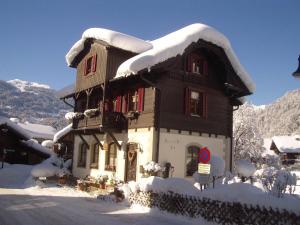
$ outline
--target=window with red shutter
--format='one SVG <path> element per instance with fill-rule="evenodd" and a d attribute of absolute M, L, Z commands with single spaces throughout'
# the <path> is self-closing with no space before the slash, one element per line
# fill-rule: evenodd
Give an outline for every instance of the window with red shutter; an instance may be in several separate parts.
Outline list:
<path fill-rule="evenodd" d="M 208 75 L 208 64 L 206 59 L 202 57 L 197 54 L 193 53 L 191 53 L 188 57 L 188 62 L 187 67 L 188 65 L 187 71 L 190 72 L 198 74 L 207 75 Z"/>
<path fill-rule="evenodd" d="M 144 103 L 144 88 L 139 88 L 138 91 L 138 111 L 141 112 L 143 111 Z"/>
<path fill-rule="evenodd" d="M 207 98 L 205 93 L 201 91 L 195 90 L 188 88 L 186 88 L 185 99 L 185 105 L 186 111 L 185 109 L 186 114 L 192 116 L 196 116 L 204 118 L 207 118 Z"/>
<path fill-rule="evenodd" d="M 96 73 L 97 63 L 97 54 L 95 54 L 91 56 L 86 59 L 85 62 L 84 75 L 86 76 L 94 73 L 95 71 Z"/>

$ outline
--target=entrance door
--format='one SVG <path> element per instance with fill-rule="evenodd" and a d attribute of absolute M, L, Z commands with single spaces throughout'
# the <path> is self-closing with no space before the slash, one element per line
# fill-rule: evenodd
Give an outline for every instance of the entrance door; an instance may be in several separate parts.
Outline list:
<path fill-rule="evenodd" d="M 134 181 L 136 180 L 136 176 L 137 158 L 137 144 L 135 143 L 129 143 L 127 146 L 127 153 L 125 167 L 125 181 L 127 182 L 132 180 Z"/>

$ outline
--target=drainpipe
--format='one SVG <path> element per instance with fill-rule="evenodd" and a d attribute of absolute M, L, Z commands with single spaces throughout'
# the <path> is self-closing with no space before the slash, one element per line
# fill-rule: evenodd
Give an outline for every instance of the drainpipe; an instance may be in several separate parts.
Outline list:
<path fill-rule="evenodd" d="M 160 136 L 160 107 L 161 93 L 160 89 L 156 86 L 156 84 L 151 81 L 147 79 L 142 75 L 140 76 L 142 80 L 151 86 L 155 88 L 155 96 L 156 94 L 155 101 L 155 108 L 154 110 L 156 118 L 157 118 L 156 121 L 157 130 L 156 137 L 157 142 L 155 143 L 157 144 L 156 149 L 156 153 L 154 161 L 158 163 L 159 156 L 159 152 Z"/>
<path fill-rule="evenodd" d="M 232 166 L 233 161 L 232 163 L 233 151 L 233 128 L 231 132 L 230 145 L 230 169 L 229 167 L 230 171 L 231 173 L 233 169 Z M 235 109 L 233 106 L 232 112 L 233 112 L 239 109 L 239 104 Z M 233 114 L 232 115 L 233 117 Z"/>

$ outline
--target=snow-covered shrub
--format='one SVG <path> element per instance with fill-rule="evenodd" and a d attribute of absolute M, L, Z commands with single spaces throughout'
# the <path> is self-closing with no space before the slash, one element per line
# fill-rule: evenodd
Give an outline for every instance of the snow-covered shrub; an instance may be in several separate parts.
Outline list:
<path fill-rule="evenodd" d="M 41 145 L 44 147 L 51 149 L 53 148 L 54 142 L 51 140 L 47 140 L 43 141 Z"/>
<path fill-rule="evenodd" d="M 93 109 L 88 109 L 84 111 L 84 116 L 89 118 L 95 116 L 99 113 L 99 109 L 97 108 Z"/>
<path fill-rule="evenodd" d="M 241 160 L 243 159 L 236 161 L 236 167 L 237 173 L 243 178 L 241 179 L 247 178 L 249 178 L 255 173 L 256 169 L 256 168 L 250 161 L 246 160 Z"/>
<path fill-rule="evenodd" d="M 149 161 L 151 162 L 148 162 L 144 165 L 143 166 L 144 171 L 149 175 L 151 176 L 156 174 L 158 172 L 163 170 L 163 167 L 159 164 L 153 161 Z"/>
<path fill-rule="evenodd" d="M 65 119 L 70 121 L 74 119 L 79 119 L 83 117 L 83 113 L 77 112 L 69 112 L 65 114 Z"/>
<path fill-rule="evenodd" d="M 63 163 L 63 168 L 70 169 L 72 164 L 72 159 L 69 159 L 64 162 Z"/>
<path fill-rule="evenodd" d="M 72 174 L 70 172 L 67 168 L 60 168 L 62 169 L 58 169 L 56 173 L 57 176 L 60 177 L 64 177 Z"/>
<path fill-rule="evenodd" d="M 227 171 L 226 170 L 224 177 L 222 181 L 222 184 L 229 184 L 231 180 L 232 181 L 234 177 L 234 176 L 231 172 Z"/>
<path fill-rule="evenodd" d="M 210 173 L 212 177 L 216 177 L 215 178 L 224 176 L 225 166 L 225 162 L 223 158 L 219 156 L 213 155 L 212 155 L 210 160 L 211 168 L 211 173 Z"/>
<path fill-rule="evenodd" d="M 274 167 L 266 167 L 256 171 L 255 176 L 259 179 L 260 179 L 266 191 L 277 197 L 282 197 L 284 193 L 288 190 L 290 194 L 294 192 L 297 179 L 296 175 L 284 169 L 279 170 Z"/>
<path fill-rule="evenodd" d="M 270 167 L 274 167 L 278 169 L 281 167 L 281 161 L 279 156 L 274 154 L 274 155 L 267 154 L 262 157 L 264 158 L 261 158 L 260 163 L 262 165 L 266 165 Z"/>

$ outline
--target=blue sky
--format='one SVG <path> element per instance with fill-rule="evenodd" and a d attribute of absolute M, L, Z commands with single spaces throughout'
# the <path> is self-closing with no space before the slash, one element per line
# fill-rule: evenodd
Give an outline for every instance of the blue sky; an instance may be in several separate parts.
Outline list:
<path fill-rule="evenodd" d="M 300 1 L 265 0 L 246 0 L 238 1 L 228 0 L 224 1 L 210 0 L 205 1 L 199 0 L 172 1 L 154 0 L 150 1 L 134 0 L 129 1 L 63 0 L 29 0 L 25 1 L 7 0 L 0 1 L 0 79 L 7 80 L 16 78 L 48 84 L 55 89 L 59 89 L 75 81 L 75 70 L 67 67 L 64 56 L 73 44 L 78 40 L 85 29 L 92 27 L 102 27 L 122 32 L 148 40 L 154 39 L 192 23 L 198 22 L 207 24 L 226 34 L 241 62 L 255 82 L 257 87 L 255 93 L 247 99 L 256 104 L 268 104 L 289 90 L 300 88 L 300 81 L 293 78 L 291 74 L 298 66 L 297 58 L 300 53 Z"/>

